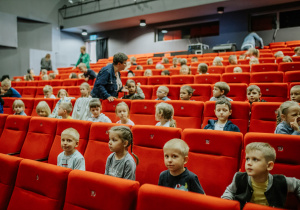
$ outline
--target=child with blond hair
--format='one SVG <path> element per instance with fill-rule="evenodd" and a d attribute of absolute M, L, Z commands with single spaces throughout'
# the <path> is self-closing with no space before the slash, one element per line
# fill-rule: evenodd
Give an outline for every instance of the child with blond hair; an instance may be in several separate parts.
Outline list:
<path fill-rule="evenodd" d="M 183 140 L 179 139 L 171 139 L 165 144 L 163 148 L 164 156 L 164 160 L 165 166 L 169 169 L 160 173 L 158 185 L 180 190 L 184 191 L 197 192 L 195 193 L 205 194 L 203 189 L 196 174 L 190 171 L 184 166 L 188 161 L 188 156 L 189 148 L 187 144 Z"/>
<path fill-rule="evenodd" d="M 297 85 L 293 86 L 290 90 L 290 98 L 292 101 L 296 101 L 294 102 L 300 103 L 300 85 Z"/>
<path fill-rule="evenodd" d="M 50 113 L 51 115 L 51 110 L 47 102 L 43 101 L 40 101 L 37 106 L 36 109 L 36 114 L 37 112 L 38 116 L 43 117 L 49 117 Z"/>
<path fill-rule="evenodd" d="M 89 105 L 90 113 L 93 115 L 87 119 L 87 121 L 96 122 L 103 122 L 110 123 L 112 122 L 105 114 L 101 113 L 101 103 L 99 99 L 98 98 L 94 98 L 90 100 Z"/>
<path fill-rule="evenodd" d="M 156 67 L 156 69 L 164 69 L 165 68 L 164 65 L 160 64 L 157 64 Z"/>
<path fill-rule="evenodd" d="M 4 79 L 1 83 L 1 93 L 0 97 L 15 97 L 20 98 L 22 97 L 18 91 L 11 87 L 11 81 L 8 78 Z"/>
<path fill-rule="evenodd" d="M 55 99 L 56 98 L 53 94 L 53 90 L 52 86 L 48 85 L 44 86 L 43 90 L 44 94 L 44 98 L 51 98 Z"/>
<path fill-rule="evenodd" d="M 212 99 L 211 97 L 210 100 L 211 101 L 216 101 L 216 100 L 224 98 L 228 100 L 228 101 L 232 101 L 233 100 L 225 96 L 229 93 L 230 89 L 229 85 L 225 82 L 218 82 L 214 84 L 213 95 Z"/>
<path fill-rule="evenodd" d="M 128 105 L 124 102 L 120 102 L 116 107 L 115 112 L 117 116 L 120 120 L 115 123 L 122 124 L 135 125 L 134 122 L 129 119 L 129 109 Z"/>
<path fill-rule="evenodd" d="M 259 64 L 259 60 L 257 58 L 253 57 L 254 58 L 250 58 L 249 62 L 250 68 L 252 65 L 253 64 Z"/>
<path fill-rule="evenodd" d="M 144 76 L 153 76 L 152 70 L 148 69 L 144 71 Z"/>
<path fill-rule="evenodd" d="M 233 69 L 233 73 L 242 73 L 242 68 L 240 67 L 236 67 Z"/>
<path fill-rule="evenodd" d="M 59 116 L 63 119 L 72 119 L 72 116 L 71 118 L 70 114 L 72 111 L 72 103 L 70 102 L 63 102 L 61 103 L 60 103 L 58 111 L 58 116 Z"/>
<path fill-rule="evenodd" d="M 252 48 L 248 49 L 248 51 L 244 54 L 248 57 L 247 58 L 251 59 L 252 58 L 259 58 L 259 50 L 254 48 Z"/>
<path fill-rule="evenodd" d="M 162 76 L 170 76 L 170 74 L 169 70 L 163 70 L 161 73 Z"/>
<path fill-rule="evenodd" d="M 25 112 L 24 113 L 25 107 L 25 105 L 23 101 L 21 100 L 15 100 L 13 103 L 12 107 L 15 113 L 13 114 L 16 115 L 20 115 L 27 116 Z"/>
<path fill-rule="evenodd" d="M 148 58 L 150 59 L 147 59 L 147 65 L 153 65 L 153 61 L 152 58 Z"/>
<path fill-rule="evenodd" d="M 180 69 L 180 75 L 190 75 L 191 73 L 191 72 L 190 68 L 186 65 L 182 65 Z"/>
<path fill-rule="evenodd" d="M 176 68 L 178 63 L 178 58 L 174 57 L 172 60 L 172 66 L 170 66 L 170 69 Z"/>
<path fill-rule="evenodd" d="M 57 98 L 61 98 L 59 100 L 56 104 L 55 108 L 54 108 L 52 113 L 50 117 L 53 118 L 59 118 L 58 115 L 58 111 L 59 107 L 62 102 L 71 102 L 72 99 L 76 99 L 73 97 L 69 97 L 68 93 L 65 89 L 61 89 L 58 91 Z"/>
<path fill-rule="evenodd" d="M 78 66 L 79 70 L 82 72 L 79 76 L 80 78 L 84 78 L 86 82 L 87 81 L 90 80 L 94 80 L 97 76 L 95 72 L 92 70 L 87 68 L 86 64 L 84 63 L 80 63 Z"/>
<path fill-rule="evenodd" d="M 156 121 L 160 121 L 156 124 L 156 126 L 171 127 L 176 127 L 176 122 L 173 118 L 174 114 L 174 109 L 172 105 L 165 103 L 162 102 L 162 103 L 157 104 L 156 107 L 155 117 Z"/>
<path fill-rule="evenodd" d="M 289 56 L 284 56 L 282 60 L 282 62 L 293 62 L 292 58 Z"/>
<path fill-rule="evenodd" d="M 282 51 L 277 51 L 274 55 L 275 59 L 280 57 L 284 57 L 284 55 Z"/>
<path fill-rule="evenodd" d="M 50 73 L 49 76 L 49 80 L 54 80 L 56 76 L 54 73 Z"/>
<path fill-rule="evenodd" d="M 154 100 L 161 100 L 166 101 L 171 100 L 171 99 L 167 97 L 167 96 L 169 92 L 169 88 L 165 86 L 159 86 L 159 88 L 157 90 L 157 99 Z"/>
<path fill-rule="evenodd" d="M 209 74 L 207 73 L 208 69 L 208 65 L 205 63 L 200 63 L 198 66 L 197 71 L 200 75 L 203 74 Z"/>
<path fill-rule="evenodd" d="M 222 64 L 223 58 L 217 56 L 217 57 L 214 58 L 213 63 L 212 65 L 215 66 L 223 66 L 223 62 Z"/>
<path fill-rule="evenodd" d="M 57 160 L 57 165 L 63 167 L 72 169 L 76 169 L 80 170 L 85 171 L 85 160 L 81 153 L 75 148 L 79 146 L 79 142 L 80 136 L 77 130 L 73 128 L 66 128 L 61 134 L 61 146 L 64 151 L 58 155 Z"/>
<path fill-rule="evenodd" d="M 138 99 L 145 99 L 145 96 L 141 88 L 140 87 L 141 84 L 139 82 L 136 86 L 136 84 L 134 80 L 127 80 L 125 87 L 125 88 L 128 92 L 128 95 L 124 95 L 126 96 L 122 97 L 122 99 L 129 99 L 133 100 Z"/>
<path fill-rule="evenodd" d="M 293 55 L 293 57 L 296 56 L 300 56 L 300 47 L 295 47 L 294 49 L 295 55 Z"/>
<path fill-rule="evenodd" d="M 299 179 L 287 177 L 283 175 L 276 175 L 270 173 L 274 166 L 276 157 L 276 152 L 274 148 L 267 143 L 259 142 L 252 142 L 246 146 L 245 153 L 246 153 L 245 162 L 245 172 L 236 172 L 230 185 L 226 189 L 224 193 L 221 197 L 222 198 L 230 200 L 236 200 L 240 202 L 241 210 L 247 202 L 279 208 L 284 208 L 285 203 L 288 193 L 294 193 L 300 200 L 300 181 Z"/>
<path fill-rule="evenodd" d="M 236 65 L 237 63 L 237 56 L 235 55 L 230 55 L 228 59 L 229 60 L 229 64 L 232 65 Z"/>
<path fill-rule="evenodd" d="M 87 119 L 91 117 L 90 115 L 90 112 L 89 103 L 91 100 L 92 99 L 90 95 L 91 89 L 88 83 L 85 82 L 80 85 L 80 87 L 81 97 L 76 100 L 72 114 L 72 118 L 74 119 L 83 120 L 89 120 Z"/>

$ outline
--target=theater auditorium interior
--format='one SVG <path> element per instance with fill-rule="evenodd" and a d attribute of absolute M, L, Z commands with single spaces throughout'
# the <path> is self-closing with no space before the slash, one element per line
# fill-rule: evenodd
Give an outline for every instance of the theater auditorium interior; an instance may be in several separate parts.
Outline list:
<path fill-rule="evenodd" d="M 118 210 L 212 209 L 245 210 L 300 209 L 300 4 L 299 0 L 120 0 L 0 0 L 0 179 L 0 209 L 10 209 L 81 210 L 85 209 Z M 253 154 L 259 154 L 262 159 L 251 158 Z M 262 173 L 265 178 L 263 182 L 257 182 Z M 120 107 L 125 107 L 125 117 L 121 114 Z M 238 130 L 229 129 L 228 124 L 236 126 Z M 193 189 L 201 187 L 205 194 Z M 122 148 L 112 147 L 119 142 Z M 170 143 L 173 138 L 179 143 Z M 263 166 L 258 169 L 260 160 Z M 69 141 L 68 146 L 62 141 Z"/>

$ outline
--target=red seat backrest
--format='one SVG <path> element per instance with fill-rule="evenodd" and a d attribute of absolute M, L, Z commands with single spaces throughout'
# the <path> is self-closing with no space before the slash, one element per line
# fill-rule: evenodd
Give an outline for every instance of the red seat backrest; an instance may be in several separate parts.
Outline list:
<path fill-rule="evenodd" d="M 145 99 L 152 99 L 152 95 L 153 87 L 149 85 L 141 85 L 140 87 L 142 90 L 145 96 Z"/>
<path fill-rule="evenodd" d="M 211 74 L 223 74 L 225 71 L 225 67 L 223 66 L 209 66 L 208 69 L 208 73 Z"/>
<path fill-rule="evenodd" d="M 246 73 L 248 72 L 244 73 L 226 73 L 222 74 L 221 81 L 223 81 L 227 83 L 244 83 L 249 84 L 250 82 L 250 73 Z"/>
<path fill-rule="evenodd" d="M 37 86 L 44 87 L 46 85 L 50 85 L 50 81 L 48 80 L 40 80 L 37 82 Z"/>
<path fill-rule="evenodd" d="M 119 103 L 124 102 L 128 105 L 130 111 L 131 101 L 132 100 L 120 99 L 115 99 L 114 101 L 110 102 L 107 100 L 103 100 L 102 103 L 102 108 L 101 112 L 107 116 L 113 123 L 115 123 L 120 120 L 117 116 L 115 112 L 116 107 Z"/>
<path fill-rule="evenodd" d="M 20 98 L 7 97 L 3 97 L 4 102 L 3 109 L 3 113 L 6 114 L 14 114 L 14 112 L 12 108 L 13 102 L 18 99 Z"/>
<path fill-rule="evenodd" d="M 276 63 L 268 63 L 266 64 L 252 64 L 251 68 L 251 72 L 262 72 L 277 71 L 278 69 L 278 64 Z"/>
<path fill-rule="evenodd" d="M 185 129 L 182 134 L 182 139 L 190 146 L 189 156 L 189 160 L 187 164 L 188 169 L 197 174 L 200 182 L 206 194 L 220 197 L 224 192 L 226 188 L 231 182 L 234 175 L 238 170 L 239 166 L 239 161 L 243 138 L 243 134 L 237 132 L 221 131 L 197 129 Z"/>
<path fill-rule="evenodd" d="M 80 87 L 76 86 L 71 86 L 63 88 L 68 90 L 67 91 L 69 95 L 69 97 L 77 97 L 75 98 L 81 97 Z"/>
<path fill-rule="evenodd" d="M 170 83 L 170 77 L 168 76 L 152 76 L 148 78 L 148 85 L 169 85 Z"/>
<path fill-rule="evenodd" d="M 259 72 L 255 73 L 251 73 L 250 78 L 250 82 L 253 83 L 282 83 L 283 81 L 283 72 Z"/>
<path fill-rule="evenodd" d="M 225 71 L 225 73 L 233 73 L 233 69 L 236 67 L 238 67 L 242 68 L 242 72 L 250 72 L 250 65 L 228 65 L 230 66 L 226 66 Z M 248 62 L 249 64 L 249 61 Z"/>
<path fill-rule="evenodd" d="M 37 89 L 36 87 L 24 87 L 23 90 L 22 94 L 22 98 L 35 98 L 36 93 Z"/>
<path fill-rule="evenodd" d="M 300 70 L 298 71 L 291 71 L 285 72 L 284 78 L 284 82 L 288 83 L 293 82 L 299 82 L 300 80 Z"/>
<path fill-rule="evenodd" d="M 181 128 L 174 128 L 158 126 L 157 127 L 151 126 L 136 125 L 132 127 L 133 139 L 134 142 L 133 151 L 139 158 L 140 162 L 136 169 L 136 180 L 140 182 L 141 185 L 145 183 L 156 184 L 158 183 L 159 175 L 162 171 L 166 170 L 164 163 L 163 147 L 166 142 L 174 138 L 181 138 Z"/>
<path fill-rule="evenodd" d="M 300 62 L 296 62 L 284 63 L 283 62 L 279 64 L 278 70 L 281 71 L 285 72 L 287 71 L 291 71 L 300 70 Z"/>
<path fill-rule="evenodd" d="M 247 98 L 247 84 L 245 83 L 237 84 L 239 83 L 231 83 L 227 85 L 231 86 L 230 87 L 230 90 L 226 97 L 230 98 L 234 101 L 245 101 Z M 212 84 L 212 91 L 214 87 Z"/>
<path fill-rule="evenodd" d="M 250 123 L 249 132 L 257 132 L 270 133 L 274 133 L 276 126 L 276 115 L 275 111 L 278 109 L 281 104 L 281 102 L 255 102 L 252 104 L 251 113 L 251 118 Z"/>
<path fill-rule="evenodd" d="M 264 64 L 271 64 L 275 63 L 275 58 L 259 58 L 259 63 Z"/>
<path fill-rule="evenodd" d="M 126 82 L 128 80 L 134 80 L 136 84 L 139 83 L 142 85 L 147 85 L 148 83 L 148 77 L 141 76 L 137 76 L 133 77 L 127 78 Z"/>
<path fill-rule="evenodd" d="M 44 98 L 44 96 L 43 87 L 37 87 L 36 89 L 36 93 L 35 98 Z"/>
<path fill-rule="evenodd" d="M 182 86 L 178 85 L 162 85 L 168 87 L 169 88 L 169 92 L 167 96 L 169 98 L 172 100 L 177 100 L 179 99 L 180 91 L 180 87 Z M 153 87 L 152 95 L 152 99 L 157 99 L 157 90 L 161 85 L 157 85 Z M 161 100 L 160 102 L 162 102 Z"/>
<path fill-rule="evenodd" d="M 178 84 L 176 85 L 189 84 L 193 84 L 194 82 L 194 76 L 192 75 L 173 75 L 175 76 L 171 76 L 170 79 L 170 83 L 171 85 L 175 85 Z"/>
<path fill-rule="evenodd" d="M 262 96 L 261 98 L 269 102 L 283 102 L 288 100 L 288 95 L 287 97 L 288 89 L 288 85 L 285 83 L 251 83 L 248 85 L 256 85 L 261 88 L 260 89 L 262 94 Z"/>
<path fill-rule="evenodd" d="M 62 86 L 63 80 L 57 79 L 53 80 L 50 80 L 50 84 L 52 87 L 55 86 Z"/>
<path fill-rule="evenodd" d="M 211 89 L 211 85 L 209 84 L 188 84 L 194 89 L 193 96 L 192 95 L 191 100 L 202 101 L 204 102 L 207 101 L 211 98 L 211 93 L 212 93 Z"/>
<path fill-rule="evenodd" d="M 38 116 L 38 114 L 36 112 L 36 108 L 40 101 L 44 101 L 48 103 L 46 104 L 48 104 L 51 111 L 52 113 L 52 109 L 54 102 L 55 99 L 47 98 L 35 98 L 34 103 L 33 109 L 31 115 L 32 116 Z"/>
<path fill-rule="evenodd" d="M 85 171 L 73 170 L 69 175 L 68 183 L 67 187 L 66 198 L 64 206 L 64 210 L 85 209 L 97 209 L 101 208 L 103 210 L 115 210 L 119 209 L 126 210 L 130 210 L 135 209 L 138 191 L 139 189 L 139 183 L 135 181 L 117 178 L 110 176 L 103 175 Z M 111 195 L 118 197 L 118 202 L 111 202 Z"/>
<path fill-rule="evenodd" d="M 8 116 L 8 114 L 0 114 L 0 138 L 3 131 L 6 121 L 6 120 Z"/>
<path fill-rule="evenodd" d="M 70 119 L 60 119 L 62 120 L 58 120 L 57 124 L 56 133 L 52 146 L 49 153 L 48 162 L 49 163 L 57 165 L 57 156 L 63 151 L 61 147 L 61 134 L 65 129 L 69 128 L 73 128 L 77 130 L 79 134 L 79 146 L 75 148 L 83 155 L 85 151 L 88 142 L 90 129 L 92 122 L 86 121 L 82 121 Z"/>
<path fill-rule="evenodd" d="M 66 86 L 76 86 L 77 84 L 77 79 L 64 79 L 63 82 L 63 84 L 61 85 Z"/>
<path fill-rule="evenodd" d="M 153 100 L 132 100 L 131 103 L 130 115 L 130 119 L 137 125 L 154 125 L 158 122 L 155 119 L 155 106 L 158 102 L 159 103 L 163 101 Z"/>
<path fill-rule="evenodd" d="M 14 190 L 9 203 L 8 209 L 24 209 L 25 206 L 28 209 L 40 209 L 43 205 L 43 209 L 52 210 L 62 209 L 63 207 L 66 190 L 68 175 L 71 169 L 60 167 L 45 163 L 41 163 L 36 161 L 25 159 L 21 161 L 18 172 Z"/>

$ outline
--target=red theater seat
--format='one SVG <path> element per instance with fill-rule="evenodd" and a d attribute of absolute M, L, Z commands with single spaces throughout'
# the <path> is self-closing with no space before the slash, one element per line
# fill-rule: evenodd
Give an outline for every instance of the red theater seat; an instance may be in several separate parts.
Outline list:
<path fill-rule="evenodd" d="M 283 210 L 285 209 L 270 207 L 271 206 L 267 206 L 251 203 L 249 202 L 244 206 L 243 210 L 275 210 L 273 209 L 278 210 Z"/>
<path fill-rule="evenodd" d="M 61 134 L 65 129 L 69 128 L 73 128 L 77 130 L 79 134 L 80 138 L 79 141 L 79 145 L 76 149 L 83 155 L 85 151 L 88 142 L 90 127 L 92 123 L 93 122 L 86 121 L 82 121 L 70 119 L 60 119 L 62 120 L 58 120 L 57 125 L 56 134 L 51 148 L 49 153 L 48 162 L 52 164 L 57 165 L 57 156 L 63 151 L 61 147 Z"/>
<path fill-rule="evenodd" d="M 283 81 L 283 72 L 259 72 L 255 73 L 251 73 L 250 78 L 250 82 L 253 83 L 282 83 Z"/>
<path fill-rule="evenodd" d="M 288 71 L 293 71 L 300 70 L 300 62 L 292 62 L 288 63 L 280 63 L 279 66 L 278 70 L 281 71 L 285 72 Z"/>
<path fill-rule="evenodd" d="M 43 87 L 37 87 L 36 89 L 36 93 L 35 98 L 44 98 L 44 96 Z"/>
<path fill-rule="evenodd" d="M 5 102 L 3 106 L 3 113 L 6 114 L 14 114 L 14 112 L 12 108 L 13 102 L 18 99 L 20 99 L 20 98 L 4 97 L 3 98 L 4 102 Z"/>
<path fill-rule="evenodd" d="M 187 209 L 191 210 L 198 209 L 213 210 L 217 209 L 232 210 L 240 210 L 240 205 L 238 201 L 234 201 L 198 194 L 197 193 L 185 192 L 165 187 L 158 186 L 146 184 L 140 187 L 138 195 L 137 206 L 136 210 L 151 210 L 155 209 L 155 210 L 178 209 Z"/>
<path fill-rule="evenodd" d="M 57 79 L 55 80 L 50 80 L 50 84 L 52 87 L 55 86 L 62 86 L 63 82 L 63 80 L 59 80 Z"/>
<path fill-rule="evenodd" d="M 64 210 L 85 209 L 117 210 L 130 210 L 135 209 L 138 191 L 139 189 L 139 183 L 135 181 L 117 178 L 105 175 L 88 172 L 84 171 L 74 170 L 69 174 Z M 112 202 L 112 197 L 118 198 L 116 202 Z"/>
<path fill-rule="evenodd" d="M 89 171 L 105 174 L 105 167 L 107 158 L 111 153 L 108 146 L 109 138 L 108 132 L 110 128 L 116 126 L 120 126 L 120 124 L 110 123 L 102 123 L 98 122 L 100 123 L 92 123 L 90 130 L 89 140 L 84 155 L 86 167 L 86 170 Z M 128 125 L 127 125 L 125 126 L 132 127 Z"/>
<path fill-rule="evenodd" d="M 152 99 L 152 95 L 153 87 L 149 85 L 141 85 L 140 88 L 142 89 L 145 96 L 145 99 Z"/>
<path fill-rule="evenodd" d="M 50 85 L 50 81 L 48 80 L 40 80 L 37 82 L 37 86 L 44 87 L 46 85 Z"/>
<path fill-rule="evenodd" d="M 203 102 L 189 101 L 185 101 L 179 100 L 181 101 L 167 101 L 167 103 L 172 105 L 174 109 L 174 120 L 176 120 L 176 127 L 184 129 L 187 128 L 201 128 L 202 118 L 202 116 L 204 104 Z"/>
<path fill-rule="evenodd" d="M 132 100 L 121 99 L 117 99 L 111 102 L 110 102 L 107 100 L 103 100 L 102 103 L 102 108 L 101 112 L 107 116 L 113 123 L 115 123 L 120 120 L 116 115 L 115 111 L 116 107 L 119 103 L 124 102 L 128 105 L 130 111 L 131 101 Z"/>
<path fill-rule="evenodd" d="M 209 66 L 208 69 L 208 73 L 211 74 L 221 74 L 225 73 L 225 67 L 223 66 Z"/>
<path fill-rule="evenodd" d="M 271 63 L 273 64 L 267 63 L 269 64 L 253 64 L 251 68 L 251 72 L 262 72 L 277 71 L 278 69 L 278 64 L 276 63 Z"/>
<path fill-rule="evenodd" d="M 27 85 L 25 86 L 32 86 L 36 87 L 38 83 L 38 81 L 27 81 Z"/>
<path fill-rule="evenodd" d="M 3 131 L 6 121 L 6 120 L 8 116 L 8 114 L 0 114 L 0 138 Z"/>
<path fill-rule="evenodd" d="M 239 161 L 243 138 L 242 133 L 225 131 L 206 130 L 200 129 L 185 129 L 182 134 L 182 139 L 190 146 L 189 156 L 189 160 L 187 164 L 188 169 L 198 175 L 199 180 L 206 194 L 220 197 L 224 192 L 226 188 L 232 181 L 234 174 L 238 171 L 239 165 Z"/>
<path fill-rule="evenodd" d="M 288 83 L 295 82 L 299 82 L 300 80 L 300 70 L 298 71 L 291 71 L 285 72 L 284 78 L 284 82 Z"/>
<path fill-rule="evenodd" d="M 280 102 L 255 102 L 252 104 L 251 113 L 251 118 L 250 123 L 249 132 L 257 132 L 270 133 L 274 133 L 276 126 L 276 115 L 275 111 L 278 109 L 281 104 Z"/>
<path fill-rule="evenodd" d="M 202 101 L 204 102 L 209 100 L 211 97 L 211 85 L 209 84 L 188 84 L 194 89 L 193 96 L 192 95 L 191 100 Z"/>
<path fill-rule="evenodd" d="M 170 79 L 170 84 L 173 85 L 178 85 L 189 84 L 193 84 L 194 82 L 194 76 L 192 75 L 173 75 L 175 76 L 171 76 Z"/>
<path fill-rule="evenodd" d="M 0 153 L 6 153 L 4 154 L 13 153 L 18 153 L 20 152 L 26 136 L 29 124 L 31 117 L 22 116 L 18 115 L 12 115 L 8 116 L 5 122 L 5 126 L 3 130 L 2 134 L 0 138 Z"/>
<path fill-rule="evenodd" d="M 242 72 L 250 72 L 250 65 L 228 65 L 230 66 L 226 66 L 225 71 L 225 73 L 233 73 L 233 69 L 236 67 L 238 67 L 242 68 Z"/>
<path fill-rule="evenodd" d="M 275 63 L 275 58 L 259 58 L 259 63 L 264 64 L 271 64 Z"/>
<path fill-rule="evenodd" d="M 28 159 L 39 160 L 46 160 L 48 157 L 54 138 L 56 130 L 57 124 L 57 119 L 41 117 L 33 117 L 35 118 L 31 118 L 28 131 L 22 148 L 20 153 L 20 157 Z"/>
<path fill-rule="evenodd" d="M 266 100 L 268 102 L 283 102 L 288 100 L 288 95 L 287 97 L 288 89 L 288 85 L 285 83 L 251 83 L 248 85 L 256 85 L 259 87 L 260 87 L 262 95 L 262 99 Z"/>
<path fill-rule="evenodd" d="M 170 83 L 170 77 L 168 76 L 152 76 L 148 78 L 148 85 L 169 85 Z"/>
<path fill-rule="evenodd" d="M 3 154 L 0 154 L 0 166 L 1 170 L 0 177 L 0 209 L 7 209 L 7 207 L 9 203 L 10 198 L 12 194 L 16 179 L 19 166 L 20 163 L 22 159 L 17 157 L 8 156 Z"/>
<path fill-rule="evenodd" d="M 250 73 L 223 73 L 221 77 L 221 81 L 223 81 L 227 83 L 244 83 L 249 84 L 250 82 Z"/>
<path fill-rule="evenodd" d="M 131 103 L 130 115 L 130 119 L 136 124 L 134 125 L 154 125 L 158 122 L 155 119 L 155 106 L 158 102 L 159 103 L 163 101 L 153 100 L 132 100 Z"/>
<path fill-rule="evenodd" d="M 67 87 L 67 92 L 68 90 L 69 97 L 74 97 L 76 98 L 81 97 L 80 87 L 76 86 L 71 86 Z"/>
<path fill-rule="evenodd" d="M 230 121 L 234 124 L 238 126 L 240 130 L 243 134 L 247 133 L 249 120 L 249 116 L 250 106 L 248 102 L 243 102 L 231 101 L 232 109 L 232 114 L 229 118 Z M 214 112 L 215 108 L 215 102 L 213 101 L 208 101 L 204 103 L 204 113 L 203 111 L 204 116 L 202 128 L 204 128 L 207 124 L 209 119 L 217 119 Z"/>
<path fill-rule="evenodd" d="M 231 86 L 230 87 L 230 90 L 228 94 L 226 96 L 234 101 L 245 101 L 247 98 L 247 84 L 242 83 L 240 84 L 235 83 L 231 83 L 227 85 Z M 213 84 L 212 86 L 212 90 L 214 88 Z"/>
<path fill-rule="evenodd" d="M 181 128 L 175 128 L 156 126 L 158 127 L 150 126 L 137 125 L 132 127 L 133 139 L 134 142 L 133 151 L 139 158 L 140 162 L 136 169 L 136 180 L 140 182 L 141 185 L 145 183 L 156 184 L 158 183 L 160 173 L 166 169 L 164 162 L 163 147 L 166 142 L 174 138 L 181 138 Z"/>
<path fill-rule="evenodd" d="M 77 84 L 77 79 L 64 79 L 63 82 L 63 84 L 61 85 L 66 86 L 76 86 Z"/>
<path fill-rule="evenodd" d="M 129 80 L 134 80 L 136 84 L 139 83 L 142 85 L 147 85 L 148 83 L 148 77 L 140 76 L 134 76 L 136 77 L 131 77 L 126 80 L 126 81 Z"/>
<path fill-rule="evenodd" d="M 195 84 L 215 84 L 215 83 L 220 81 L 221 79 L 221 75 L 219 74 L 204 74 L 200 75 L 196 75 L 195 77 L 195 81 L 194 79 Z"/>
<path fill-rule="evenodd" d="M 62 209 L 63 207 L 66 190 L 68 175 L 71 170 L 66 168 L 55 166 L 50 164 L 42 163 L 31 160 L 22 160 L 20 164 L 18 172 L 14 190 L 10 200 L 8 208 L 9 210 L 22 209 L 36 209 L 53 210 Z"/>
<path fill-rule="evenodd" d="M 182 86 L 176 85 L 164 85 L 164 86 L 168 87 L 169 91 L 168 95 L 166 96 L 172 100 L 177 100 L 179 99 L 180 91 L 180 87 Z M 161 85 L 157 85 L 153 87 L 152 95 L 152 99 L 157 99 L 157 90 L 160 86 Z M 160 101 L 158 102 L 162 102 L 164 101 Z"/>
<path fill-rule="evenodd" d="M 22 98 L 35 98 L 36 92 L 37 92 L 37 88 L 35 87 L 24 87 L 23 89 Z"/>

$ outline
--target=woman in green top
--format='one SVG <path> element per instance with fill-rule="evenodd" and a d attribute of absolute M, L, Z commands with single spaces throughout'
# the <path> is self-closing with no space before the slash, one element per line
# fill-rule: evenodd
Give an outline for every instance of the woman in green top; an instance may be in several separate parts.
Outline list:
<path fill-rule="evenodd" d="M 90 69 L 90 65 L 89 64 L 90 58 L 89 54 L 86 53 L 86 47 L 84 46 L 83 45 L 80 49 L 81 53 L 79 58 L 76 64 L 73 68 L 73 70 L 81 63 L 85 63 L 88 69 Z"/>

